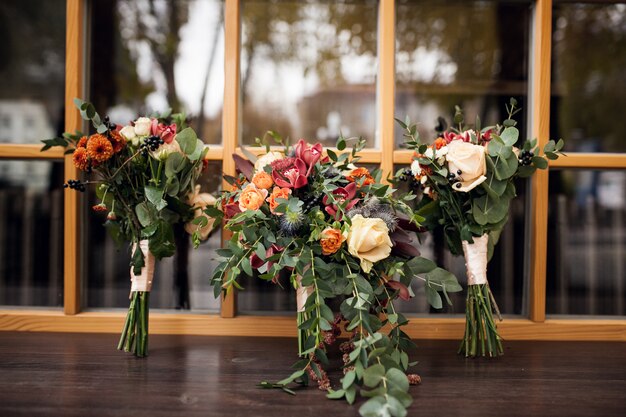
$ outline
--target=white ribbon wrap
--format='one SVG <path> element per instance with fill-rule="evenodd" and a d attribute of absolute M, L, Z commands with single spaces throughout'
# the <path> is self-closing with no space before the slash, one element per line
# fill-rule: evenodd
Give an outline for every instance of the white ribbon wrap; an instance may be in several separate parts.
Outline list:
<path fill-rule="evenodd" d="M 149 250 L 148 240 L 140 240 L 139 246 L 144 256 L 144 260 L 145 264 L 138 276 L 133 273 L 133 266 L 130 270 L 131 282 L 131 292 L 140 291 L 147 292 L 151 291 L 154 272 L 155 261 L 155 257 Z M 133 246 L 133 253 L 136 249 L 136 243 Z"/>
<path fill-rule="evenodd" d="M 314 291 L 313 286 L 303 287 L 301 284 L 302 277 L 298 274 L 296 280 L 298 287 L 296 288 L 297 306 L 297 312 L 303 312 L 305 309 L 305 304 L 307 299 Z"/>
<path fill-rule="evenodd" d="M 473 237 L 474 244 L 467 241 L 463 241 L 462 244 L 465 260 L 467 275 L 467 285 L 474 285 L 487 284 L 487 264 L 488 242 L 489 238 L 487 233 L 479 237 Z"/>

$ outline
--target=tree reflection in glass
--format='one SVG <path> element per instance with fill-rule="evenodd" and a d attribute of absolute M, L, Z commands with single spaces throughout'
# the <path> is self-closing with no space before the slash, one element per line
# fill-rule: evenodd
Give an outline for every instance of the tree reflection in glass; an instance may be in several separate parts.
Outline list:
<path fill-rule="evenodd" d="M 311 141 L 320 141 L 326 146 L 333 146 L 340 132 L 345 136 L 362 136 L 368 140 L 367 146 L 375 147 L 376 100 L 375 93 L 376 65 L 377 1 L 304 1 L 246 0 L 242 2 L 241 92 L 243 111 L 242 143 L 249 144 L 269 129 L 294 139 L 304 137 Z"/>

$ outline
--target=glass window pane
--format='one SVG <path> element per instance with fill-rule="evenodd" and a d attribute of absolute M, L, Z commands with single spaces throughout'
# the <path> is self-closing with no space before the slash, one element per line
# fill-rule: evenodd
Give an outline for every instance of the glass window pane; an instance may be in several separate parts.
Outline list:
<path fill-rule="evenodd" d="M 339 1 L 317 0 L 300 1 L 244 0 L 242 4 L 241 91 L 243 110 L 242 143 L 249 144 L 269 129 L 294 139 L 304 137 L 311 141 L 320 141 L 326 146 L 334 146 L 340 131 L 345 136 L 362 136 L 368 140 L 368 147 L 379 146 L 375 143 L 376 103 L 375 97 L 377 30 L 377 0 L 345 0 Z"/>
<path fill-rule="evenodd" d="M 626 140 L 623 133 L 626 129 L 626 120 L 623 116 L 623 112 L 626 107 L 626 4 L 603 4 L 568 3 L 555 4 L 553 14 L 553 34 L 552 41 L 553 59 L 552 70 L 551 127 L 553 138 L 566 138 L 565 151 L 589 152 L 626 152 Z"/>
<path fill-rule="evenodd" d="M 523 110 L 515 116 L 523 138 L 526 134 L 529 40 L 531 2 L 521 1 L 463 1 L 459 0 L 441 1 L 420 1 L 398 0 L 396 11 L 396 105 L 395 109 L 396 117 L 403 119 L 408 114 L 413 121 L 419 121 L 418 131 L 425 138 L 430 138 L 440 115 L 450 122 L 454 114 L 454 104 L 464 108 L 466 122 L 472 124 L 478 115 L 482 121 L 483 127 L 506 119 L 505 105 L 511 96 L 517 99 Z M 395 135 L 398 148 L 403 140 L 399 127 Z"/>
<path fill-rule="evenodd" d="M 224 38 L 223 29 L 223 0 L 120 0 L 113 2 L 106 0 L 95 0 L 91 3 L 91 38 L 89 60 L 90 99 L 100 113 L 109 115 L 112 121 L 121 124 L 126 124 L 138 116 L 165 110 L 170 106 L 175 112 L 184 111 L 192 118 L 191 125 L 205 142 L 211 144 L 221 144 L 221 118 L 223 99 Z"/>
<path fill-rule="evenodd" d="M 548 226 L 547 298 L 546 313 L 551 314 L 606 315 L 626 315 L 626 294 L 624 290 L 626 283 L 626 170 L 554 170 L 550 178 L 550 200 Z"/>
<path fill-rule="evenodd" d="M 0 143 L 39 143 L 40 139 L 53 138 L 58 131 L 62 131 L 64 115 L 65 57 L 65 38 L 66 32 L 64 0 L 28 0 L 24 1 L 0 1 L 0 54 L 1 58 L 0 63 Z"/>
<path fill-rule="evenodd" d="M 504 228 L 498 244 L 495 249 L 493 258 L 489 261 L 487 275 L 491 289 L 502 314 L 521 315 L 526 315 L 527 290 L 525 277 L 527 270 L 525 229 L 526 229 L 525 213 L 527 181 L 518 179 L 515 183 L 518 196 L 511 203 L 508 222 Z M 454 257 L 445 246 L 444 236 L 440 229 L 436 231 L 420 235 L 421 243 L 418 247 L 423 256 L 434 261 L 439 265 L 455 274 L 465 290 L 467 281 L 464 258 L 460 256 Z M 452 302 L 452 307 L 444 303 L 443 309 L 437 310 L 430 307 L 426 299 L 423 281 L 415 280 L 412 287 L 416 297 L 408 301 L 397 300 L 397 306 L 399 311 L 410 313 L 427 314 L 465 314 L 465 291 L 449 294 Z M 407 166 L 397 166 L 396 171 Z"/>
<path fill-rule="evenodd" d="M 177 246 L 177 255 L 171 258 L 166 258 L 156 263 L 155 274 L 150 303 L 152 308 L 207 310 L 214 312 L 219 311 L 220 300 L 213 297 L 213 290 L 209 281 L 211 274 L 218 262 L 212 261 L 217 257 L 216 250 L 221 247 L 221 234 L 218 229 L 207 241 L 202 243 L 197 249 L 193 249 L 189 235 L 181 228 L 175 231 L 178 237 Z M 127 243 L 118 249 L 103 225 L 106 215 L 90 211 L 86 214 L 88 231 L 84 246 L 87 260 L 86 268 L 87 284 L 87 307 L 94 308 L 128 307 L 128 297 L 130 289 L 129 263 L 130 257 Z M 203 192 L 209 192 L 216 196 L 221 182 L 221 162 L 212 161 L 199 180 Z M 90 207 L 96 203 L 94 193 L 89 192 Z"/>
<path fill-rule="evenodd" d="M 63 232 L 63 163 L 47 161 L 0 160 L 0 305 L 39 306 L 63 307 Z"/>

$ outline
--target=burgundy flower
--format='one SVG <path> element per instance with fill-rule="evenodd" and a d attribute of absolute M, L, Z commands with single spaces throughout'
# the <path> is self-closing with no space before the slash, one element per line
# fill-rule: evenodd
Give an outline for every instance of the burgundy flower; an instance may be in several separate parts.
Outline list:
<path fill-rule="evenodd" d="M 398 295 L 400 299 L 405 300 L 405 301 L 410 299 L 410 294 L 408 289 L 405 285 L 398 281 L 392 280 L 385 282 L 386 286 L 394 290 L 398 290 L 399 294 Z"/>
<path fill-rule="evenodd" d="M 257 270 L 261 268 L 263 265 L 267 265 L 267 271 L 271 268 L 274 262 L 270 261 L 264 261 L 254 252 L 250 259 L 251 267 Z M 271 247 L 266 249 L 265 258 L 267 259 L 276 254 L 281 253 L 284 249 L 284 247 L 279 246 L 275 244 L 272 244 Z"/>
<path fill-rule="evenodd" d="M 304 161 L 307 167 L 307 176 L 309 176 L 314 166 L 321 157 L 322 153 L 322 145 L 318 143 L 312 146 L 308 144 L 301 138 L 295 146 L 295 151 L 296 157 Z"/>
<path fill-rule="evenodd" d="M 444 139 L 445 139 L 447 143 L 449 143 L 455 140 L 461 140 L 465 142 L 470 142 L 471 140 L 470 135 L 470 131 L 466 131 L 459 134 L 452 132 L 444 132 Z"/>
<path fill-rule="evenodd" d="M 339 209 L 338 205 L 344 204 L 347 200 L 348 204 L 344 207 L 344 210 L 349 210 L 360 201 L 355 198 L 357 187 L 356 183 L 353 182 L 344 187 L 340 187 L 332 192 L 335 202 L 336 203 L 331 203 L 327 194 L 323 199 L 323 203 L 326 207 L 325 206 L 325 211 L 333 217 L 338 218 L 337 213 Z"/>
<path fill-rule="evenodd" d="M 480 138 L 482 142 L 488 142 L 491 140 L 492 130 L 493 129 L 490 129 L 483 133 L 482 133 Z"/>
<path fill-rule="evenodd" d="M 167 144 L 171 143 L 174 139 L 176 135 L 177 127 L 175 123 L 170 125 L 166 125 L 162 123 L 158 123 L 157 119 L 151 119 L 151 135 L 157 136 L 161 138 Z"/>
<path fill-rule="evenodd" d="M 272 177 L 276 185 L 280 187 L 298 189 L 308 184 L 306 163 L 301 158 L 286 158 L 284 159 L 278 160 L 271 162 L 272 172 Z"/>
<path fill-rule="evenodd" d="M 223 210 L 225 217 L 227 220 L 231 218 L 240 213 L 241 213 L 241 209 L 239 207 L 238 203 L 229 203 L 223 205 Z"/>

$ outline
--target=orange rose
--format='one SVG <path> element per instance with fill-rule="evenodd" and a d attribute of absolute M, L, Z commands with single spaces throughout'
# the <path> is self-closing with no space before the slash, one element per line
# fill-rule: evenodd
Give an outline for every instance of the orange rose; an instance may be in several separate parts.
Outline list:
<path fill-rule="evenodd" d="M 248 210 L 258 210 L 263 204 L 267 196 L 268 192 L 267 190 L 257 188 L 257 186 L 253 184 L 248 184 L 242 191 L 241 195 L 239 197 L 239 207 L 242 212 Z"/>
<path fill-rule="evenodd" d="M 363 185 L 372 185 L 375 181 L 368 170 L 364 167 L 360 167 L 352 170 L 346 175 L 346 179 L 351 182 L 355 182 L 357 179 L 364 178 Z"/>
<path fill-rule="evenodd" d="M 267 200 L 270 206 L 270 209 L 273 214 L 281 215 L 283 213 L 274 213 L 275 208 L 280 204 L 275 200 L 280 198 L 283 199 L 288 199 L 291 193 L 291 189 L 288 188 L 274 187 L 271 194 Z"/>
<path fill-rule="evenodd" d="M 273 180 L 270 174 L 269 174 L 264 171 L 260 171 L 256 173 L 252 179 L 252 183 L 261 189 L 269 190 L 273 184 Z"/>
<path fill-rule="evenodd" d="M 346 240 L 347 236 L 341 232 L 341 230 L 328 227 L 322 231 L 320 235 L 320 242 L 322 247 L 322 251 L 324 255 L 329 255 L 334 253 L 338 251 L 344 241 Z"/>

